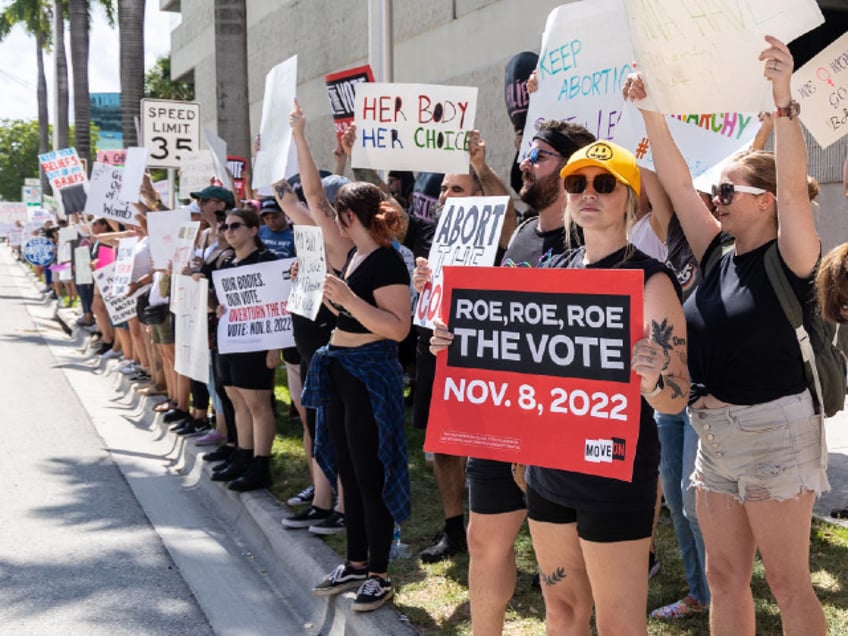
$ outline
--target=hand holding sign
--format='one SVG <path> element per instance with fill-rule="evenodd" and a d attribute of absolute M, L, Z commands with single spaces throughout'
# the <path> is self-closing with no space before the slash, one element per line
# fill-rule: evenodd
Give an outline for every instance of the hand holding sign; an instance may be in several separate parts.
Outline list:
<path fill-rule="evenodd" d="M 306 118 L 302 109 L 296 97 L 294 100 L 294 107 L 289 116 L 289 123 L 292 129 L 293 133 L 303 137 L 305 133 Z"/>
<path fill-rule="evenodd" d="M 772 82 L 772 91 L 776 107 L 788 107 L 792 99 L 791 92 L 791 78 L 794 67 L 794 60 L 787 46 L 775 37 L 767 35 L 764 39 L 771 45 L 759 54 L 759 60 L 765 61 L 764 76 Z"/>

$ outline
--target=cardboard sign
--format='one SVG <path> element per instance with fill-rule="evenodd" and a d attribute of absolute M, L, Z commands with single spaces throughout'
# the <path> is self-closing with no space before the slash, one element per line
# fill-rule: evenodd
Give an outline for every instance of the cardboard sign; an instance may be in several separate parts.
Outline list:
<path fill-rule="evenodd" d="M 142 294 L 149 293 L 150 284 L 143 287 L 130 297 L 113 295 L 112 288 L 114 263 L 98 269 L 94 272 L 94 281 L 99 290 L 112 323 L 117 325 L 137 316 L 137 299 Z"/>
<path fill-rule="evenodd" d="M 227 143 L 221 138 L 216 135 L 209 129 L 204 127 L 202 131 L 203 138 L 212 155 L 214 170 L 214 175 L 225 187 L 229 186 L 231 179 L 227 170 Z"/>
<path fill-rule="evenodd" d="M 218 323 L 217 341 L 220 354 L 280 349 L 294 345 L 291 317 L 287 308 L 287 300 L 290 294 L 291 284 L 289 272 L 295 259 L 282 259 L 275 261 L 213 271 L 213 280 L 218 300 L 227 310 Z"/>
<path fill-rule="evenodd" d="M 749 0 L 745 2 L 694 3 L 677 0 L 654 0 L 648 5 L 642 0 L 624 0 L 635 57 L 646 82 L 650 103 L 645 107 L 665 113 L 742 111 L 755 112 L 774 109 L 770 83 L 763 75 L 764 63 L 757 58 L 768 45 L 763 37 L 768 33 L 787 44 L 825 21 L 815 0 Z M 603 29 L 606 41 L 618 38 L 619 33 Z"/>
<path fill-rule="evenodd" d="M 113 220 L 126 225 L 139 225 L 134 216 L 134 211 L 130 203 L 120 201 L 119 196 L 123 173 L 123 168 L 119 166 L 112 166 L 95 162 L 92 171 L 89 193 L 84 212 L 98 218 L 102 217 Z"/>
<path fill-rule="evenodd" d="M 188 102 L 152 99 L 141 99 L 141 125 L 144 144 L 148 151 L 148 165 L 155 167 L 179 168 L 182 153 L 200 150 L 200 104 Z"/>
<path fill-rule="evenodd" d="M 456 337 L 451 347 L 438 355 L 425 447 L 426 451 L 542 466 L 631 481 L 638 437 L 640 410 L 639 376 L 630 371 L 632 345 L 643 336 L 643 273 L 639 270 L 579 270 L 447 267 L 442 317 Z"/>
<path fill-rule="evenodd" d="M 39 160 L 43 171 L 55 193 L 59 193 L 65 213 L 72 213 L 81 211 L 85 208 L 86 200 L 86 188 L 87 180 L 85 167 L 80 160 L 75 148 L 66 148 L 38 155 Z"/>
<path fill-rule="evenodd" d="M 192 152 L 186 152 L 181 155 L 180 172 L 180 199 L 189 199 L 191 192 L 199 191 L 208 186 L 215 172 L 211 150 L 200 150 Z"/>
<path fill-rule="evenodd" d="M 129 291 L 129 286 L 132 281 L 132 277 L 134 265 L 134 251 L 139 241 L 139 237 L 130 237 L 119 240 L 117 254 L 114 264 L 111 293 L 116 296 L 125 296 Z"/>
<path fill-rule="evenodd" d="M 209 379 L 210 356 L 208 338 L 207 304 L 208 290 L 208 280 L 204 278 L 195 281 L 188 277 L 180 277 L 189 279 L 185 283 L 187 288 L 186 301 L 187 310 L 176 315 L 175 322 L 175 370 L 180 374 L 205 384 Z"/>
<path fill-rule="evenodd" d="M 140 198 L 139 193 L 142 185 L 147 159 L 147 149 L 142 147 L 127 148 L 125 164 L 122 175 L 119 197 L 120 201 L 129 203 L 138 202 Z"/>
<path fill-rule="evenodd" d="M 848 133 L 848 31 L 793 73 L 792 80 L 793 96 L 801 106 L 800 119 L 822 148 L 826 148 Z"/>
<path fill-rule="evenodd" d="M 104 164 L 116 166 L 123 166 L 126 159 L 126 150 L 122 149 L 116 149 L 112 150 L 100 150 L 97 152 L 96 161 Z"/>
<path fill-rule="evenodd" d="M 325 75 L 325 82 L 337 139 L 340 146 L 342 136 L 354 121 L 355 107 L 355 97 L 356 87 L 360 82 L 374 82 L 373 74 L 370 65 L 362 66 Z"/>
<path fill-rule="evenodd" d="M 613 141 L 633 152 L 640 166 L 654 171 L 653 155 L 641 115 L 633 104 L 623 99 L 622 88 L 636 55 L 628 37 L 626 16 L 620 0 L 594 0 L 563 5 L 550 13 L 543 35 L 537 72 L 538 90 L 531 94 L 520 158 L 530 149 L 538 123 L 543 120 L 563 120 L 583 125 L 598 138 Z M 693 176 L 697 176 L 728 156 L 749 145 L 759 126 L 755 113 L 722 112 L 713 114 L 699 111 L 667 117 L 669 126 Z M 617 34 L 613 40 L 607 36 L 611 31 Z M 605 30 L 599 30 L 596 24 L 605 24 Z"/>
<path fill-rule="evenodd" d="M 170 311 L 178 316 L 191 312 L 192 308 L 190 295 L 193 281 L 192 277 L 186 275 L 179 274 L 171 276 L 170 305 Z"/>
<path fill-rule="evenodd" d="M 495 260 L 502 227 L 509 200 L 507 196 L 495 197 L 454 197 L 447 199 L 436 228 L 428 259 L 432 275 L 420 294 L 413 316 L 413 324 L 433 329 L 433 317 L 440 316 L 443 293 L 443 267 L 448 266 L 493 266 Z"/>
<path fill-rule="evenodd" d="M 194 246 L 201 222 L 195 221 L 186 223 L 179 227 L 176 238 L 174 251 L 171 260 L 171 271 L 178 274 L 182 272 L 189 263 L 192 257 L 194 250 Z"/>
<path fill-rule="evenodd" d="M 74 264 L 75 280 L 76 284 L 91 284 L 93 280 L 92 272 L 90 267 L 91 259 L 90 248 L 87 246 L 81 246 L 74 249 Z"/>
<path fill-rule="evenodd" d="M 357 137 L 352 150 L 351 165 L 358 168 L 405 170 L 450 173 L 463 173 L 468 171 L 469 159 L 467 135 L 474 128 L 478 88 L 472 87 L 414 84 L 362 83 L 357 86 L 355 98 Z"/>
<path fill-rule="evenodd" d="M 291 176 L 293 172 L 288 160 L 292 144 L 291 128 L 288 122 L 288 115 L 293 110 L 297 84 L 297 56 L 295 55 L 271 69 L 266 76 L 260 131 L 260 140 L 261 148 L 256 154 L 253 170 L 253 190 L 271 185 L 283 177 Z"/>
<path fill-rule="evenodd" d="M 149 212 L 146 216 L 152 264 L 154 269 L 168 269 L 177 245 L 177 237 L 180 227 L 191 222 L 190 213 L 186 207 L 178 210 L 157 212 Z"/>
<path fill-rule="evenodd" d="M 69 263 L 72 259 L 72 242 L 76 240 L 78 236 L 76 229 L 71 226 L 67 227 L 63 227 L 58 229 L 58 239 L 57 262 L 60 263 Z"/>
<path fill-rule="evenodd" d="M 297 279 L 293 282 L 287 308 L 289 312 L 294 313 L 315 320 L 323 301 L 323 290 L 327 269 L 322 233 L 320 227 L 296 225 L 294 229 L 294 240 L 298 266 Z"/>

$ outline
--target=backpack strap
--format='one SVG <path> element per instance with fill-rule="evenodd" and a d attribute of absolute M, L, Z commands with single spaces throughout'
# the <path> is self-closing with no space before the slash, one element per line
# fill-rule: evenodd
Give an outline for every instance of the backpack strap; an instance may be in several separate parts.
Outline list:
<path fill-rule="evenodd" d="M 817 401 L 820 408 L 824 409 L 824 404 L 821 384 L 815 359 L 815 353 L 809 335 L 804 326 L 802 308 L 788 280 L 781 264 L 776 242 L 766 250 L 764 260 L 767 276 L 787 319 L 794 330 L 800 349 L 809 385 L 814 387 Z"/>

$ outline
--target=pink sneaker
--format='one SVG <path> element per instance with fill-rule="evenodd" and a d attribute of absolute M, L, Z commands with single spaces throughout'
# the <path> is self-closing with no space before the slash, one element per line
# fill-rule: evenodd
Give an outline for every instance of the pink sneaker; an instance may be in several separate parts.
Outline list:
<path fill-rule="evenodd" d="M 226 442 L 226 437 L 220 434 L 215 430 L 211 430 L 202 436 L 195 439 L 196 446 L 204 446 L 219 445 L 224 442 Z"/>

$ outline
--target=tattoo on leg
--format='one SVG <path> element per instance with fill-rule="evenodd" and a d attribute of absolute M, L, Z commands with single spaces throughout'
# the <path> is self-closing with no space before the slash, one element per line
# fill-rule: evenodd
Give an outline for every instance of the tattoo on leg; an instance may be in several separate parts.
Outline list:
<path fill-rule="evenodd" d="M 540 572 L 540 578 L 545 586 L 552 586 L 560 582 L 566 578 L 566 574 L 564 568 L 560 567 L 554 570 L 550 575 Z"/>

